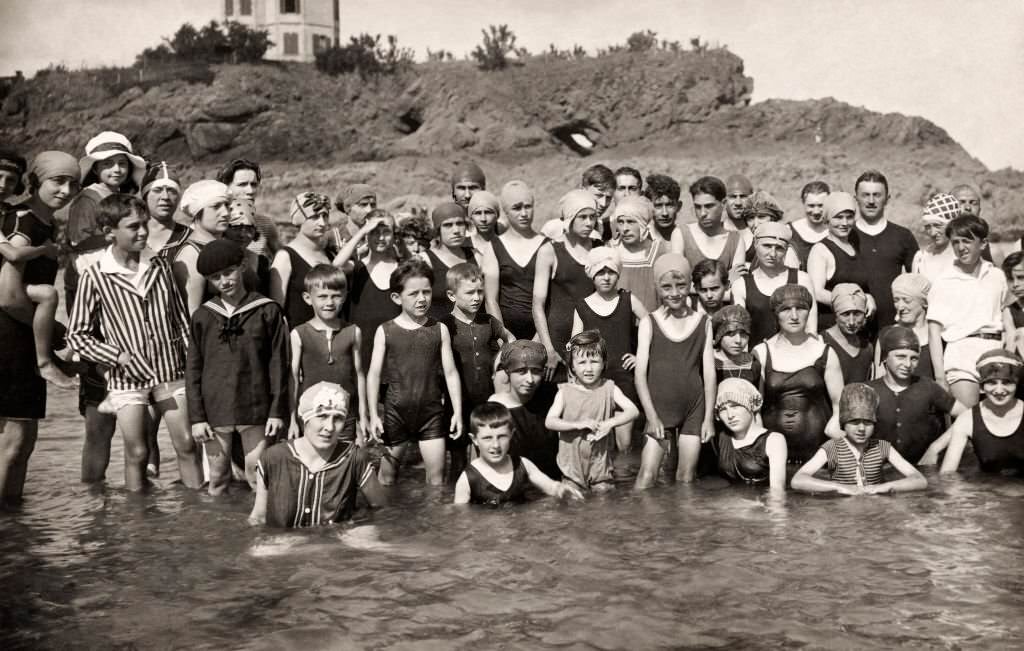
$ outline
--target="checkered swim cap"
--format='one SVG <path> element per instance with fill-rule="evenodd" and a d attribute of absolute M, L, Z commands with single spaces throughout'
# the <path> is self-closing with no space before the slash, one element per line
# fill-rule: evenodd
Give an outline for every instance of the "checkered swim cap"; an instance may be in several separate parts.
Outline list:
<path fill-rule="evenodd" d="M 944 193 L 933 195 L 927 202 L 922 215 L 923 222 L 928 223 L 946 224 L 961 214 L 960 202 L 955 197 L 950 194 Z"/>

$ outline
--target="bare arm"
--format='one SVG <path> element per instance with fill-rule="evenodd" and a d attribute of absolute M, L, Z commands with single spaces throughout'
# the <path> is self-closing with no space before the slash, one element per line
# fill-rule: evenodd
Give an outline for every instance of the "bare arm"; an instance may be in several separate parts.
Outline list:
<path fill-rule="evenodd" d="M 483 253 L 481 268 L 484 277 L 485 303 L 488 314 L 494 317 L 504 324 L 499 301 L 500 295 L 500 268 L 492 249 L 489 249 Z"/>
<path fill-rule="evenodd" d="M 948 432 L 948 446 L 939 471 L 942 474 L 951 474 L 957 471 L 967 444 L 973 433 L 973 418 L 971 412 L 966 412 L 958 417 Z M 929 454 L 939 443 L 940 439 L 929 448 Z"/>
<path fill-rule="evenodd" d="M 291 422 L 288 435 L 290 439 L 296 438 L 299 432 L 296 411 L 294 407 L 298 405 L 298 388 L 301 382 L 301 365 L 302 345 L 301 338 L 296 330 L 292 330 L 289 338 L 291 349 L 291 358 L 290 362 L 292 378 L 291 394 L 293 407 L 291 410 Z"/>
<path fill-rule="evenodd" d="M 812 302 L 805 327 L 805 331 L 811 334 L 816 334 L 818 329 L 818 309 L 816 300 Z M 798 284 L 804 287 L 814 296 L 814 289 L 807 273 L 800 271 L 798 273 Z"/>
<path fill-rule="evenodd" d="M 531 483 L 537 488 L 549 496 L 561 498 L 567 495 L 576 499 L 584 499 L 582 492 L 574 486 L 553 480 L 537 467 L 533 462 L 526 458 L 521 458 L 521 462 L 526 470 Z"/>
<path fill-rule="evenodd" d="M 831 303 L 831 291 L 825 289 L 825 284 L 834 272 L 834 257 L 825 245 L 819 242 L 813 245 L 808 255 L 807 272 L 812 288 L 812 294 L 817 302 L 827 305 Z"/>
<path fill-rule="evenodd" d="M 577 310 L 574 309 L 573 316 L 573 323 L 571 331 L 571 335 L 573 337 L 583 331 L 584 328 L 582 320 Z"/>
<path fill-rule="evenodd" d="M 380 380 L 386 345 L 386 339 L 382 325 L 378 326 L 374 336 L 374 341 L 370 364 L 367 374 L 367 405 L 369 416 L 370 436 L 378 441 L 383 433 L 383 426 L 378 410 L 380 386 Z"/>
<path fill-rule="evenodd" d="M 786 487 L 786 479 L 788 455 L 788 447 L 784 436 L 777 432 L 770 433 L 766 442 L 765 449 L 769 462 L 769 487 L 772 492 L 784 492 Z"/>
<path fill-rule="evenodd" d="M 941 336 L 942 326 L 940 323 L 933 321 L 928 321 L 928 326 L 929 354 L 931 358 L 935 379 L 941 386 L 946 387 L 945 376 L 945 372 L 943 362 L 943 345 Z"/>
<path fill-rule="evenodd" d="M 658 439 L 664 439 L 664 427 L 656 411 L 650 392 L 648 380 L 648 374 L 650 362 L 650 351 L 652 335 L 652 320 L 655 316 L 651 315 L 649 317 L 640 321 L 638 332 L 638 343 L 634 379 L 638 397 L 647 422 L 647 430 Z"/>
<path fill-rule="evenodd" d="M 257 473 L 256 490 L 253 507 L 248 519 L 249 524 L 254 525 L 262 525 L 266 523 L 266 514 L 268 498 L 268 491 L 264 484 L 264 477 L 261 470 Z"/>
<path fill-rule="evenodd" d="M 715 367 L 713 344 L 713 336 L 711 319 L 707 317 L 704 350 L 702 356 L 702 369 L 704 381 L 705 407 L 704 419 L 702 424 L 701 439 L 702 443 L 711 440 L 715 435 L 714 409 L 717 393 L 717 378 Z"/>
<path fill-rule="evenodd" d="M 554 349 L 547 319 L 546 310 L 551 279 L 554 273 L 555 256 L 553 246 L 549 243 L 545 243 L 538 249 L 534 281 L 532 309 L 538 341 L 543 344 L 547 352 L 548 358 L 546 366 L 545 378 L 550 381 L 558 364 L 563 363 L 560 353 Z"/>
<path fill-rule="evenodd" d="M 841 494 L 850 495 L 861 492 L 858 487 L 845 485 L 831 480 L 820 479 L 814 476 L 816 472 L 827 464 L 827 456 L 825 450 L 819 449 L 812 458 L 797 471 L 792 480 L 791 487 L 795 490 L 803 492 L 822 492 L 826 493 L 833 492 Z"/>
<path fill-rule="evenodd" d="M 832 438 L 840 438 L 844 435 L 838 421 L 840 399 L 844 383 L 841 367 L 836 352 L 829 347 L 824 377 L 827 389 L 832 405 L 833 414 L 826 428 L 826 435 Z"/>
<path fill-rule="evenodd" d="M 921 490 L 927 488 L 927 479 L 893 447 L 890 446 L 888 458 L 889 463 L 905 476 L 900 479 L 866 487 L 865 492 L 872 494 Z"/>
<path fill-rule="evenodd" d="M 464 505 L 470 503 L 471 491 L 467 475 L 464 470 L 460 475 L 456 483 L 453 503 L 457 505 Z"/>
<path fill-rule="evenodd" d="M 292 267 L 290 258 L 287 252 L 282 249 L 275 254 L 271 267 L 269 293 L 269 297 L 283 307 L 285 303 L 287 289 L 292 271 Z"/>
<path fill-rule="evenodd" d="M 564 410 L 564 398 L 561 388 L 556 395 L 552 405 L 545 420 L 545 426 L 548 430 L 556 432 L 564 432 L 582 430 L 596 430 L 598 423 L 594 421 L 582 422 L 584 421 L 570 421 L 562 419 L 562 414 Z"/>
<path fill-rule="evenodd" d="M 669 243 L 671 252 L 682 254 L 684 251 L 684 238 L 682 232 L 677 225 L 673 230 L 671 234 Z"/>
<path fill-rule="evenodd" d="M 23 324 L 31 326 L 35 312 L 35 307 L 28 296 L 23 277 L 24 269 L 24 262 L 9 262 L 0 266 L 0 308 L 13 318 Z M 8 247 L 18 250 L 27 249 L 29 241 L 21 235 L 14 235 L 9 241 Z"/>
<path fill-rule="evenodd" d="M 376 217 L 372 219 L 367 220 L 354 236 L 346 241 L 332 262 L 333 265 L 344 269 L 350 271 L 353 256 L 357 253 L 359 247 L 369 233 L 377 227 L 386 218 Z"/>
<path fill-rule="evenodd" d="M 451 438 L 456 439 L 463 435 L 461 381 L 454 360 L 450 335 L 447 327 L 443 324 L 439 324 L 441 332 L 441 355 L 442 367 L 453 411 L 450 428 Z"/>
<path fill-rule="evenodd" d="M 363 444 L 364 443 L 368 428 L 368 414 L 367 407 L 368 403 L 367 394 L 367 377 L 362 356 L 362 347 L 361 343 L 363 335 L 359 326 L 355 326 L 353 342 L 353 359 L 356 376 L 359 412 L 359 426 L 362 431 Z"/>
<path fill-rule="evenodd" d="M 731 282 L 730 287 L 734 304 L 745 307 L 746 291 L 745 283 L 738 279 L 734 282 Z"/>

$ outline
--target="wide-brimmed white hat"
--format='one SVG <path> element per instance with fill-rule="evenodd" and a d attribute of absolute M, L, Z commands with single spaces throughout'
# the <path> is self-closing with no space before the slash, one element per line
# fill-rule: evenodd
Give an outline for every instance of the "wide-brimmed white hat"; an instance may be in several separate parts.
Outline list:
<path fill-rule="evenodd" d="M 117 155 L 125 155 L 133 165 L 132 177 L 137 187 L 141 189 L 147 165 L 144 159 L 134 153 L 130 141 L 122 134 L 110 131 L 105 131 L 90 139 L 85 147 L 86 155 L 78 161 L 82 180 L 86 177 L 95 162 L 107 159 Z"/>

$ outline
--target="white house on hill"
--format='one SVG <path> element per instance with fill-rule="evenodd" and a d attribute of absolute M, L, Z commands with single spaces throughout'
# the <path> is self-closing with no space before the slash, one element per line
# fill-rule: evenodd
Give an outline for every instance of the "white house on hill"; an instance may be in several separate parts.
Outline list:
<path fill-rule="evenodd" d="M 312 62 L 316 53 L 339 42 L 340 18 L 340 0 L 223 0 L 223 20 L 239 22 L 249 27 L 268 31 L 274 46 L 267 51 L 265 58 L 270 60 Z"/>

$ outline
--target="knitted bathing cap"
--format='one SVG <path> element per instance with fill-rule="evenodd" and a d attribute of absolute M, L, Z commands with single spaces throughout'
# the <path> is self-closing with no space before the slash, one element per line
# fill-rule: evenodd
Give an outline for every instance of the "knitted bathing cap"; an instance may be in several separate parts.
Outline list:
<path fill-rule="evenodd" d="M 748 311 L 743 306 L 737 305 L 728 305 L 723 307 L 714 314 L 712 318 L 712 322 L 714 341 L 716 345 L 720 343 L 722 338 L 729 333 L 738 331 L 743 332 L 749 335 L 752 327 L 752 319 Z"/>
<path fill-rule="evenodd" d="M 879 397 L 873 388 L 863 383 L 852 383 L 845 386 L 842 391 L 839 408 L 839 417 L 840 425 L 844 426 L 848 422 L 852 420 L 868 420 L 873 422 L 877 420 L 877 410 L 879 402 Z"/>
<path fill-rule="evenodd" d="M 813 304 L 813 300 L 808 289 L 801 285 L 795 284 L 786 284 L 776 289 L 772 294 L 770 298 L 770 306 L 774 314 L 777 314 L 783 309 L 794 306 L 803 309 L 810 309 Z"/>
<path fill-rule="evenodd" d="M 758 412 L 762 405 L 762 396 L 754 385 L 745 379 L 732 377 L 725 379 L 719 384 L 715 404 L 716 413 L 726 403 L 730 402 L 735 403 L 744 407 L 753 414 Z"/>

